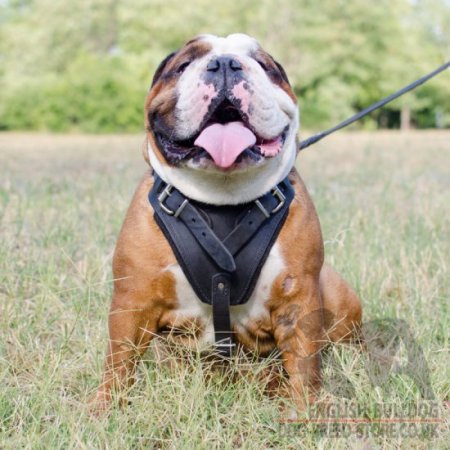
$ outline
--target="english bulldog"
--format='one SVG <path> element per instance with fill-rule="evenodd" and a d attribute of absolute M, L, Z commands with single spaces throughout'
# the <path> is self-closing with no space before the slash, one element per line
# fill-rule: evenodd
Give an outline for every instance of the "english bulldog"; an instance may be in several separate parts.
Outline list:
<path fill-rule="evenodd" d="M 300 409 L 315 399 L 320 385 L 320 350 L 326 340 L 339 341 L 350 339 L 361 322 L 361 306 L 358 297 L 340 275 L 324 262 L 324 252 L 320 226 L 312 201 L 294 165 L 298 151 L 299 110 L 296 98 L 285 71 L 253 38 L 243 34 L 233 34 L 226 37 L 202 35 L 193 39 L 163 60 L 156 72 L 145 102 L 146 143 L 143 155 L 152 168 L 144 176 L 134 195 L 118 239 L 113 260 L 114 289 L 109 317 L 109 339 L 103 379 L 93 401 L 105 408 L 111 401 L 112 391 L 126 386 L 132 381 L 136 363 L 154 337 L 162 335 L 188 346 L 211 346 L 215 341 L 212 307 L 199 298 L 168 239 L 155 219 L 155 212 L 148 198 L 157 177 L 191 203 L 225 207 L 253 204 L 287 179 L 293 190 L 293 197 L 281 227 L 267 254 L 246 302 L 229 307 L 230 325 L 235 344 L 263 356 L 277 349 L 283 362 L 293 399 Z"/>

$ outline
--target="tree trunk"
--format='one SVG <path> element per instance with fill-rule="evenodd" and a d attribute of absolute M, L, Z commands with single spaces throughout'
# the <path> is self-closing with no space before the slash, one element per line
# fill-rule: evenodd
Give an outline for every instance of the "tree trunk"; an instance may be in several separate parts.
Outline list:
<path fill-rule="evenodd" d="M 401 108 L 400 127 L 402 131 L 406 131 L 410 129 L 410 124 L 411 126 L 410 119 L 410 114 L 411 112 L 409 107 L 405 106 Z"/>

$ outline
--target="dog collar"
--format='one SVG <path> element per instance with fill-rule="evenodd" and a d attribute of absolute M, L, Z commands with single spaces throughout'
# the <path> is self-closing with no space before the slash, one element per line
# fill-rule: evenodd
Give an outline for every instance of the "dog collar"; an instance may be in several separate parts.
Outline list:
<path fill-rule="evenodd" d="M 229 356 L 234 345 L 232 335 L 230 320 L 230 305 L 238 305 L 247 302 L 254 289 L 262 268 L 287 216 L 290 203 L 294 197 L 294 191 L 287 177 L 269 192 L 252 202 L 243 204 L 217 206 L 198 202 L 187 197 L 175 188 L 162 180 L 158 174 L 154 173 L 154 183 L 148 197 L 154 211 L 155 220 L 169 243 L 184 273 L 196 294 L 202 302 L 212 305 L 213 319 L 217 349 L 222 356 Z"/>

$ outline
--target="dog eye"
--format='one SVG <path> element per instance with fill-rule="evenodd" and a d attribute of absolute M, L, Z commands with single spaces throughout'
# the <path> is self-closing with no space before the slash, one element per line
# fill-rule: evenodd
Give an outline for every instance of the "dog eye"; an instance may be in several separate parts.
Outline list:
<path fill-rule="evenodd" d="M 186 61 L 183 63 L 179 66 L 178 65 L 177 72 L 180 73 L 181 73 L 190 65 L 191 61 Z"/>
<path fill-rule="evenodd" d="M 264 71 L 268 71 L 268 68 L 265 63 L 264 63 L 260 60 L 256 60 L 257 63 L 261 66 Z"/>

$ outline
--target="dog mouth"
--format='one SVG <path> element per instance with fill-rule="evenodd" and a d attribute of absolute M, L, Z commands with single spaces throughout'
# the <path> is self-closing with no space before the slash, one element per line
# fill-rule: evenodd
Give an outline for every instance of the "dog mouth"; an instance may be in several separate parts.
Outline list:
<path fill-rule="evenodd" d="M 265 139 L 259 136 L 249 123 L 245 114 L 227 99 L 221 102 L 206 119 L 198 132 L 188 139 L 182 140 L 175 140 L 160 132 L 155 132 L 157 143 L 168 161 L 173 164 L 192 161 L 195 165 L 204 167 L 213 165 L 220 170 L 228 170 L 240 164 L 254 165 L 266 159 L 275 157 L 281 152 L 288 130 L 287 126 L 281 134 L 272 139 Z"/>

